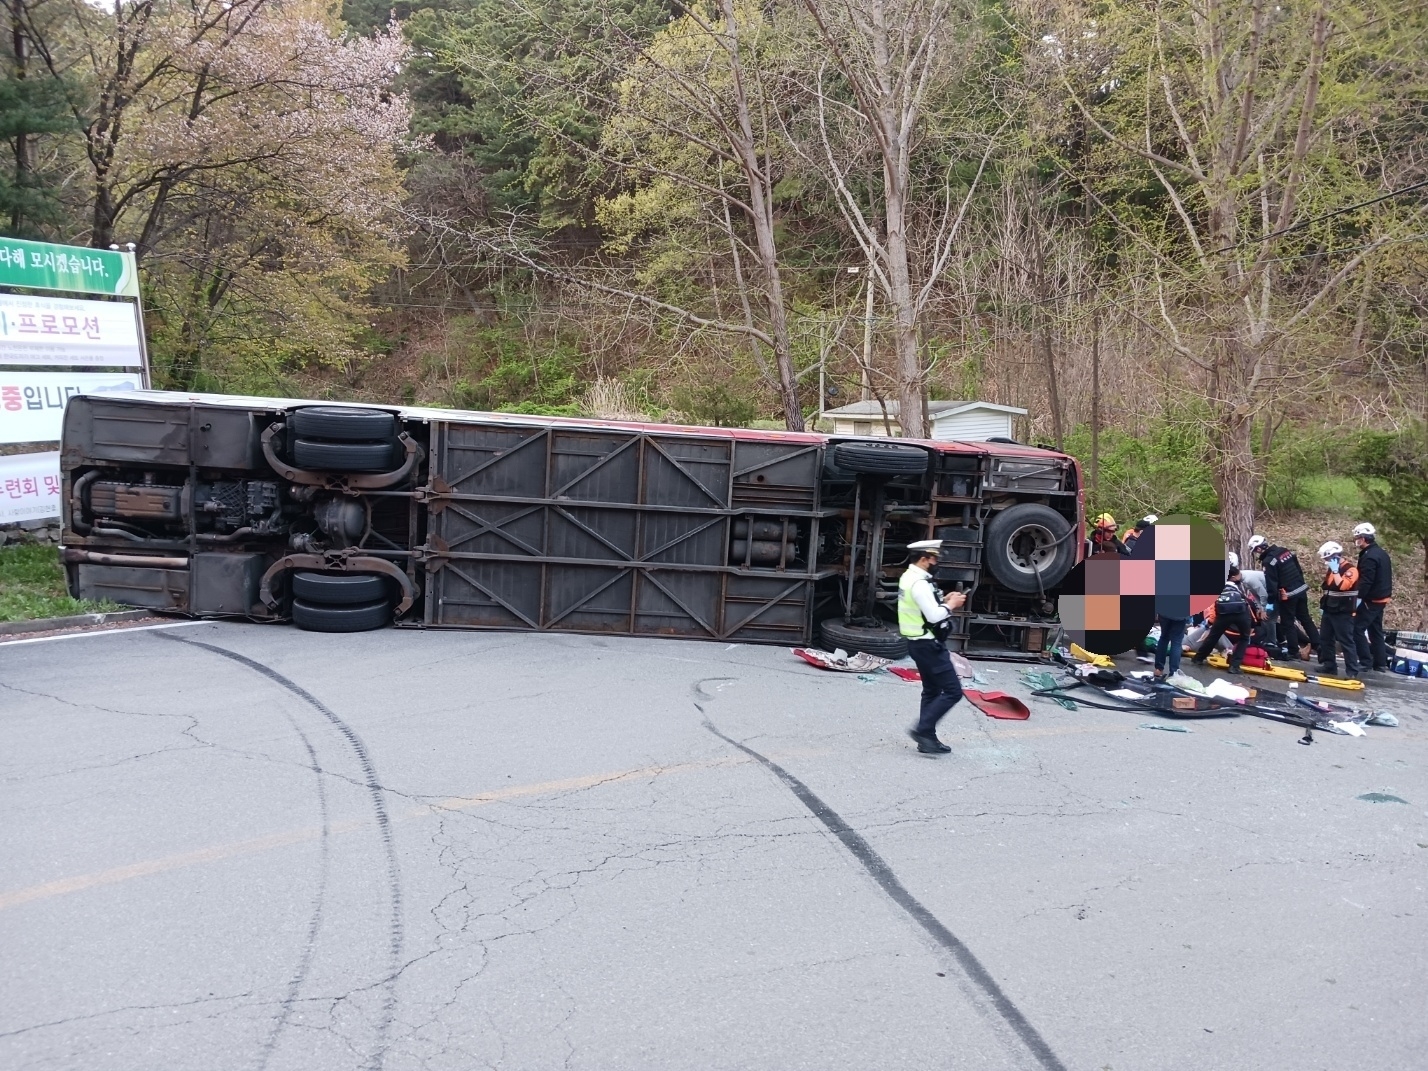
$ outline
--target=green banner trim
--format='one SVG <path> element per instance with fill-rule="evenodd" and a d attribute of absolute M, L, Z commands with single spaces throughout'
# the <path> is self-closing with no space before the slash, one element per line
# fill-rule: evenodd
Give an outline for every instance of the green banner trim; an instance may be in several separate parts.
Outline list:
<path fill-rule="evenodd" d="M 139 297 L 136 261 L 133 253 L 5 238 L 0 238 L 0 285 L 60 291 Z"/>

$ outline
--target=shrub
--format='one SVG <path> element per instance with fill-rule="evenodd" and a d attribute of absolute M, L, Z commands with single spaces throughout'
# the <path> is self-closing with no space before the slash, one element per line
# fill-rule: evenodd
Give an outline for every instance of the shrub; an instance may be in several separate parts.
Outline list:
<path fill-rule="evenodd" d="M 676 390 L 674 394 L 675 407 L 692 423 L 717 426 L 745 427 L 757 416 L 757 408 L 748 396 L 748 392 L 730 388 L 724 384 L 715 383 L 695 386 Z"/>
<path fill-rule="evenodd" d="M 1093 497 L 1090 492 L 1091 435 L 1089 425 L 1079 425 L 1066 437 L 1065 450 L 1080 461 L 1088 490 L 1087 516 L 1108 511 L 1124 522 L 1149 513 L 1208 515 L 1218 511 L 1218 498 L 1211 480 L 1210 446 L 1202 425 L 1194 421 L 1168 419 L 1156 422 L 1140 437 L 1119 429 L 1102 429 L 1099 447 L 1099 490 Z"/>

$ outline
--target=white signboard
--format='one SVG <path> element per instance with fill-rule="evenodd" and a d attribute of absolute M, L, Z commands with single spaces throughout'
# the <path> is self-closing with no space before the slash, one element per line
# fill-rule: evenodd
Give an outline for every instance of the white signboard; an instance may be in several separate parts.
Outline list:
<path fill-rule="evenodd" d="M 135 304 L 130 302 L 85 300 L 0 294 L 0 365 L 58 365 L 143 367 Z"/>
<path fill-rule="evenodd" d="M 58 451 L 0 456 L 0 524 L 9 524 L 24 520 L 56 518 L 61 515 L 61 498 L 60 455 Z"/>
<path fill-rule="evenodd" d="M 100 373 L 8 371 L 0 367 L 0 443 L 14 443 L 58 441 L 61 437 L 63 411 L 68 398 L 78 394 L 136 390 L 142 387 L 139 373 Z"/>

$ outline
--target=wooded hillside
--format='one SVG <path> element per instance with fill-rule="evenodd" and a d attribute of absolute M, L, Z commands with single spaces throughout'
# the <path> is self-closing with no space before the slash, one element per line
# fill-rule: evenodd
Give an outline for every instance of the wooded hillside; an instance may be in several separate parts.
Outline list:
<path fill-rule="evenodd" d="M 1235 0 L 1206 4 L 984 0 L 708 0 L 692 7 L 652 0 L 443 0 L 409 3 L 249 0 L 8 0 L 0 116 L 11 153 L 0 175 L 0 214 L 7 234 L 92 244 L 137 244 L 159 379 L 166 386 L 736 423 L 806 426 L 820 409 L 864 397 L 898 401 L 914 435 L 927 397 L 980 398 L 1029 408 L 1028 440 L 1066 446 L 1086 462 L 1098 507 L 1216 514 L 1234 545 L 1248 538 L 1259 510 L 1303 506 L 1304 481 L 1363 476 L 1381 506 L 1388 477 L 1360 432 L 1401 433 L 1398 472 L 1423 471 L 1421 422 L 1428 417 L 1428 157 L 1428 9 L 1419 3 Z M 1428 523 L 1400 510 L 1390 537 L 1405 549 L 1428 540 Z"/>

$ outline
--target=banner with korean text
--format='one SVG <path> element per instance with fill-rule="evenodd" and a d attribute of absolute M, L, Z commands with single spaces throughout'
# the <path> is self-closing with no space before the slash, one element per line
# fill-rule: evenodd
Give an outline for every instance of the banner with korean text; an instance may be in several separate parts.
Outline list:
<path fill-rule="evenodd" d="M 84 300 L 9 294 L 0 294 L 0 365 L 38 365 L 143 367 L 143 356 L 135 305 L 127 302 Z"/>
<path fill-rule="evenodd" d="M 139 373 L 115 372 L 104 373 L 10 371 L 0 367 L 0 444 L 58 441 L 61 437 L 63 411 L 68 398 L 78 394 L 142 389 Z"/>
<path fill-rule="evenodd" d="M 139 298 L 136 258 L 133 253 L 10 239 L 0 239 L 0 286 L 33 288 Z"/>
<path fill-rule="evenodd" d="M 7 524 L 28 520 L 41 520 L 61 516 L 61 497 L 60 456 L 58 451 L 0 456 L 0 524 Z"/>

